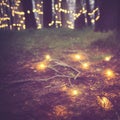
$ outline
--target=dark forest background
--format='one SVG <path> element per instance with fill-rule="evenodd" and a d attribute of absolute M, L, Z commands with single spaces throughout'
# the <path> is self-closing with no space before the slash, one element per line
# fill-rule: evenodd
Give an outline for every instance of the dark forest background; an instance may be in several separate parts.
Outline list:
<path fill-rule="evenodd" d="M 69 26 L 67 22 L 71 19 L 69 13 L 65 12 L 68 10 L 69 11 L 70 10 L 69 6 L 73 4 L 71 1 L 65 0 L 35 0 L 37 1 L 31 0 L 20 0 L 22 1 L 17 0 L 17 2 L 16 2 L 12 0 L 1 0 L 0 9 L 1 9 L 0 14 L 1 21 L 0 24 L 2 26 L 1 29 L 14 29 L 18 28 L 18 30 L 22 29 L 26 29 L 49 28 L 57 28 L 61 27 L 65 28 L 69 28 Z M 75 6 L 75 11 L 73 11 L 79 15 L 74 19 L 74 27 L 71 28 L 80 29 L 87 26 L 91 26 L 93 27 L 95 31 L 106 31 L 115 29 L 118 30 L 120 29 L 120 1 L 118 0 L 104 0 L 106 1 L 100 0 L 77 0 L 74 2 Z M 21 17 L 19 13 L 17 15 L 16 12 L 17 11 L 23 12 L 23 16 Z M 21 20 L 24 15 L 24 21 L 23 19 L 24 24 L 19 23 Z M 9 16 L 9 20 L 4 20 L 6 13 L 8 18 Z M 35 9 L 39 11 L 41 10 L 41 13 L 38 13 L 32 9 Z M 50 25 L 49 25 L 52 21 L 53 23 L 54 24 Z M 4 23 L 5 25 L 8 24 L 4 28 Z M 60 2 L 61 6 L 58 6 Z M 91 13 L 93 15 L 88 15 Z M 18 4 L 18 7 L 15 6 Z M 9 5 L 8 6 L 8 7 L 5 6 Z M 79 11 L 82 10 L 82 12 Z M 97 10 L 95 9 L 98 8 Z M 14 16 L 13 14 L 14 11 Z"/>

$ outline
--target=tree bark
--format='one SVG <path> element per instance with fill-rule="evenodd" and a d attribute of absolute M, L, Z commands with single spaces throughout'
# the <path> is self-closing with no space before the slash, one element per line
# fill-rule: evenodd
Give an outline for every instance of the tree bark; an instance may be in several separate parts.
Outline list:
<path fill-rule="evenodd" d="M 33 11 L 36 21 L 37 29 L 41 29 L 43 26 L 43 0 L 32 0 L 33 7 Z"/>
<path fill-rule="evenodd" d="M 91 20 L 90 15 L 87 14 L 90 13 L 91 12 L 90 5 L 90 1 L 89 0 L 85 0 L 86 4 L 87 13 L 86 17 L 87 19 L 87 25 L 90 26 L 91 24 Z"/>
<path fill-rule="evenodd" d="M 96 23 L 96 28 L 95 26 L 96 30 L 105 31 L 116 29 L 117 29 L 119 16 L 119 2 L 118 0 L 114 0 L 108 1 L 110 0 L 104 0 L 106 1 L 99 0 L 99 3 L 98 3 L 100 10 L 100 18 Z"/>
<path fill-rule="evenodd" d="M 68 27 L 67 22 L 68 18 L 68 14 L 64 12 L 61 13 L 62 19 L 61 18 L 62 22 L 62 26 L 63 28 L 67 28 Z M 62 0 L 62 9 L 64 10 L 68 10 L 67 0 L 66 2 L 66 0 Z"/>
<path fill-rule="evenodd" d="M 23 9 L 25 13 L 25 21 L 26 27 L 27 29 L 32 28 L 36 28 L 37 24 L 36 26 L 36 22 L 35 17 L 33 12 L 32 1 L 30 0 L 21 0 L 21 2 L 23 5 Z"/>
<path fill-rule="evenodd" d="M 49 25 L 50 22 L 51 24 L 52 18 L 52 0 L 43 0 L 43 27 L 47 28 L 51 27 Z"/>
<path fill-rule="evenodd" d="M 75 27 L 76 29 L 80 29 L 84 27 L 85 25 L 85 17 L 83 13 L 81 13 L 81 14 L 75 21 Z M 77 0 L 76 3 L 76 13 L 77 13 L 81 12 L 79 11 L 82 10 L 82 5 L 81 0 Z"/>

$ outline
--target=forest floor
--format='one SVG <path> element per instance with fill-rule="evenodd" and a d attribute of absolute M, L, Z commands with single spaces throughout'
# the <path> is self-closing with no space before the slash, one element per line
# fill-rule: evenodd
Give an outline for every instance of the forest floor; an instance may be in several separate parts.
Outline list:
<path fill-rule="evenodd" d="M 78 38 L 81 37 L 77 34 L 83 34 L 78 32 L 73 34 L 69 37 L 70 33 L 68 32 L 65 34 L 64 32 L 55 34 L 51 37 L 50 33 L 46 32 L 47 38 L 35 32 L 31 31 L 26 34 L 35 34 L 31 37 L 23 33 L 12 33 L 12 34 L 6 33 L 2 34 L 0 47 L 2 48 L 0 52 L 1 55 L 0 60 L 1 65 L 0 72 L 0 119 L 3 120 L 120 120 L 120 53 L 119 51 L 120 45 L 117 40 L 111 43 L 110 37 L 113 41 L 113 37 L 111 37 L 111 33 L 98 33 L 103 38 L 95 37 L 96 32 L 88 37 L 92 39 L 85 40 L 82 43 Z M 43 42 L 42 39 L 46 40 L 47 39 L 56 39 L 53 42 L 49 41 Z M 92 33 L 84 31 L 84 35 L 82 37 L 87 35 Z M 40 43 L 34 41 L 36 41 L 35 37 L 41 39 Z M 71 42 L 74 38 L 79 40 L 75 43 Z M 63 40 L 63 42 L 58 41 L 56 42 L 57 37 Z M 88 42 L 89 40 L 89 45 L 85 46 Z M 3 35 L 7 34 L 7 38 Z M 71 41 L 65 41 L 66 39 Z M 19 41 L 16 44 L 16 40 Z M 23 40 L 29 40 L 26 42 Z M 72 40 L 70 40 L 71 37 L 72 36 Z M 93 42 L 93 38 L 95 39 Z"/>

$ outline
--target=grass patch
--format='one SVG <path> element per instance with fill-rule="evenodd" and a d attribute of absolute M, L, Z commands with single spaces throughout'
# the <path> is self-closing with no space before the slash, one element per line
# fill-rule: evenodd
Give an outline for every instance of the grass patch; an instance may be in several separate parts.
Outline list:
<path fill-rule="evenodd" d="M 92 45 L 90 44 L 95 44 L 95 45 L 103 43 L 102 45 L 104 48 L 104 44 L 107 40 L 108 44 L 106 45 L 113 45 L 113 41 L 115 45 L 116 44 L 117 44 L 115 40 L 116 39 L 114 33 L 114 31 L 110 31 L 105 33 L 98 32 L 94 32 L 91 28 L 85 28 L 81 30 L 59 29 L 48 29 L 34 30 L 16 31 L 0 31 L 1 41 L 0 47 L 1 49 L 2 54 L 6 55 L 7 56 L 16 56 L 24 59 L 25 56 L 26 58 L 26 52 L 28 56 L 29 55 L 40 56 L 40 54 L 44 52 L 48 52 L 52 51 L 52 54 L 55 56 L 59 56 L 62 54 L 63 50 L 67 50 L 69 49 L 76 50 L 89 48 Z M 102 57 L 100 56 L 99 56 L 98 59 Z M 108 42 L 109 38 L 111 40 Z M 99 42 L 100 39 L 100 43 Z M 102 39 L 102 43 L 101 41 Z"/>

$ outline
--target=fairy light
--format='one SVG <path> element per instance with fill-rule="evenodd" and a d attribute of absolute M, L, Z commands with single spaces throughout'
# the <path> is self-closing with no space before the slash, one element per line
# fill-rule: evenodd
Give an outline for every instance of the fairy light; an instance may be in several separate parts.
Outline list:
<path fill-rule="evenodd" d="M 97 96 L 97 100 L 99 105 L 104 109 L 107 110 L 111 110 L 113 106 L 110 100 L 107 98 L 103 96 L 104 97 Z"/>
<path fill-rule="evenodd" d="M 22 7 L 21 0 L 17 0 L 13 2 L 12 1 L 10 6 L 9 3 L 9 1 L 8 0 L 4 1 L 6 0 L 2 0 L 0 3 L 0 5 L 2 17 L 0 17 L 0 28 L 5 28 L 9 27 L 10 30 L 17 29 L 17 30 L 26 29 L 25 20 L 25 14 Z M 41 0 L 41 3 L 40 1 L 38 5 L 36 1 L 37 6 L 36 4 L 36 10 L 35 12 L 39 14 L 39 18 L 42 13 L 43 15 L 42 6 L 43 2 Z M 38 26 L 37 29 L 40 29 L 41 27 L 40 23 L 42 20 L 39 22 L 38 20 L 35 22 L 38 22 Z M 10 11 L 8 14 L 5 9 L 6 9 L 7 6 L 8 11 Z M 30 10 L 27 10 L 27 13 L 30 14 Z M 12 18 L 12 23 L 11 21 Z M 11 16 L 10 14 L 11 12 Z M 8 16 L 5 16 L 6 15 Z"/>
<path fill-rule="evenodd" d="M 0 28 L 10 28 L 10 30 L 15 29 L 21 30 L 22 29 L 26 29 L 25 24 L 25 18 L 24 20 L 25 14 L 22 7 L 21 0 L 15 0 L 15 1 L 10 4 L 12 5 L 10 5 L 8 0 L 1 0 L 0 5 L 2 17 L 1 15 L 0 20 Z M 53 20 L 49 23 L 49 27 L 50 26 L 56 25 L 56 28 L 61 27 L 63 26 L 62 18 L 61 13 L 63 13 L 67 16 L 69 16 L 69 18 L 67 18 L 65 23 L 66 23 L 65 27 L 69 28 L 70 29 L 74 29 L 74 24 L 75 20 L 79 18 L 82 14 L 87 14 L 92 18 L 91 23 L 95 24 L 94 23 L 100 18 L 99 9 L 98 7 L 93 10 L 91 11 L 93 12 L 86 13 L 88 12 L 86 8 L 86 6 L 84 6 L 79 10 L 76 13 L 76 10 L 69 8 L 71 7 L 66 8 L 62 8 L 62 0 L 57 0 L 59 1 L 52 6 L 53 12 L 55 12 L 55 20 Z M 34 14 L 37 26 L 37 29 L 41 29 L 43 26 L 43 0 L 39 1 L 34 1 L 33 10 L 32 10 Z M 29 14 L 31 13 L 30 10 L 27 10 L 28 15 Z M 96 19 L 92 17 L 96 14 L 97 13 Z M 12 12 L 6 13 L 7 11 L 4 9 L 9 9 L 7 10 Z M 87 22 L 87 18 L 85 18 L 85 22 Z M 73 18 L 71 21 L 70 18 Z M 12 24 L 15 24 L 13 27 Z M 13 20 L 11 23 L 11 19 Z M 71 4 L 70 2 L 69 4 Z"/>
<path fill-rule="evenodd" d="M 78 88 L 74 87 L 72 88 L 70 88 L 65 91 L 67 92 L 69 96 L 73 97 L 77 96 L 76 97 L 81 94 L 81 92 Z"/>
<path fill-rule="evenodd" d="M 98 21 L 100 17 L 100 15 L 98 15 L 95 19 L 95 21 Z"/>
<path fill-rule="evenodd" d="M 51 60 L 51 56 L 48 54 L 46 55 L 45 56 L 46 61 L 47 60 Z"/>
<path fill-rule="evenodd" d="M 73 61 L 78 61 L 86 59 L 85 58 L 85 56 L 81 53 L 82 54 L 76 53 L 78 54 L 74 54 L 70 55 Z"/>
<path fill-rule="evenodd" d="M 43 26 L 43 1 L 34 1 L 34 3 L 33 12 L 36 20 L 37 28 L 37 29 L 41 29 Z"/>
<path fill-rule="evenodd" d="M 41 62 L 42 63 L 38 63 L 36 67 L 37 70 L 40 71 L 44 71 L 47 67 L 47 65 L 45 63 Z"/>
<path fill-rule="evenodd" d="M 85 69 L 89 69 L 90 65 L 88 62 L 84 62 L 86 63 L 82 63 L 82 68 Z"/>
<path fill-rule="evenodd" d="M 75 60 L 80 60 L 81 58 L 82 57 L 78 54 L 75 54 L 74 56 Z"/>
<path fill-rule="evenodd" d="M 27 10 L 27 13 L 30 14 L 30 10 Z"/>
<path fill-rule="evenodd" d="M 110 61 L 112 57 L 113 56 L 107 56 L 103 59 L 106 61 Z"/>
<path fill-rule="evenodd" d="M 23 27 L 25 24 L 24 20 L 23 22 L 22 19 L 24 16 L 24 12 L 22 11 L 21 0 L 17 0 L 13 2 L 12 1 L 10 5 L 8 0 L 5 0 L 7 1 L 2 0 L 2 3 L 0 3 L 1 8 L 3 8 L 3 11 L 1 19 L 0 17 L 1 25 L 4 24 L 8 24 L 6 25 L 7 27 L 6 28 L 11 30 L 14 29 L 20 30 L 24 28 Z M 4 10 L 6 9 L 9 11 Z M 6 27 L 4 26 L 3 26 L 4 28 Z M 12 18 L 12 22 L 11 20 Z"/>
<path fill-rule="evenodd" d="M 78 95 L 78 90 L 74 89 L 71 91 L 71 95 L 76 96 Z"/>
<path fill-rule="evenodd" d="M 104 75 L 109 78 L 114 78 L 115 76 L 115 75 L 114 71 L 110 69 L 107 69 L 104 71 Z"/>
<path fill-rule="evenodd" d="M 95 23 L 95 19 L 91 19 L 91 23 L 95 24 L 93 23 Z"/>
<path fill-rule="evenodd" d="M 42 28 L 42 24 L 38 24 L 37 29 L 41 29 Z"/>

